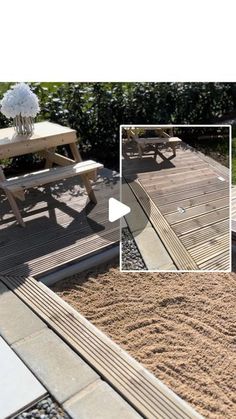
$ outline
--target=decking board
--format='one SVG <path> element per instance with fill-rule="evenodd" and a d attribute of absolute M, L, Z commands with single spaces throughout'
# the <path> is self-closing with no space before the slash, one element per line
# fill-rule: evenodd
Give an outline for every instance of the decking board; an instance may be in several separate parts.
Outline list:
<path fill-rule="evenodd" d="M 17 225 L 4 196 L 0 195 L 0 268 L 1 272 L 18 272 L 22 274 L 41 275 L 60 269 L 69 263 L 73 263 L 119 242 L 119 222 L 108 223 L 108 198 L 113 197 L 119 199 L 119 181 L 117 176 L 109 180 L 101 177 L 93 187 L 98 200 L 96 205 L 90 203 L 78 177 L 51 184 L 44 187 L 30 190 L 27 194 L 25 202 L 19 204 L 27 226 L 23 229 Z"/>
<path fill-rule="evenodd" d="M 135 184 L 139 185 L 137 197 L 142 206 L 152 213 L 150 219 L 158 234 L 162 239 L 167 251 L 171 256 L 177 267 L 182 270 L 186 270 L 186 263 L 183 263 L 183 246 L 195 265 L 193 270 L 200 269 L 213 270 L 220 266 L 227 270 L 230 268 L 229 189 L 229 170 L 213 160 L 185 145 L 179 147 L 175 158 L 168 150 L 162 149 L 156 160 L 151 155 L 143 157 L 141 161 L 133 154 L 129 160 L 123 160 L 123 175 L 130 186 Z M 181 243 L 181 250 L 178 255 L 177 242 Z M 144 198 L 146 193 L 146 204 L 143 206 Z M 163 224 L 163 217 L 169 226 Z M 167 239 L 170 235 L 171 230 L 172 240 Z M 236 204 L 235 206 L 235 220 L 236 218 Z M 148 173 L 148 164 L 151 169 Z M 143 189 L 141 193 L 140 185 Z M 156 211 L 156 216 L 153 215 Z"/>

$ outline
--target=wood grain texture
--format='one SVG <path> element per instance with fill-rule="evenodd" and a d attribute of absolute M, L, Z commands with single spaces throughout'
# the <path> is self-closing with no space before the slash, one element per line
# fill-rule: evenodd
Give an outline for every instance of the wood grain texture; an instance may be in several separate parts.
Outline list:
<path fill-rule="evenodd" d="M 64 127 L 60 125 L 49 122 L 41 122 L 35 124 L 34 133 L 30 136 L 24 136 L 16 135 L 14 128 L 5 128 L 0 130 L 0 159 L 8 158 L 25 154 L 33 153 L 41 150 L 50 148 L 65 144 L 73 143 L 77 142 L 76 131 L 67 127 Z"/>
<path fill-rule="evenodd" d="M 4 181 L 0 183 L 0 187 L 13 193 L 19 190 L 24 189 L 28 189 L 34 187 L 40 186 L 48 183 L 55 182 L 62 179 L 66 179 L 78 175 L 82 175 L 87 173 L 96 171 L 98 169 L 102 169 L 103 165 L 90 160 L 71 165 L 54 167 L 49 169 L 46 169 L 21 176 L 15 178 L 11 178 Z"/>
<path fill-rule="evenodd" d="M 164 218 L 168 225 L 168 231 L 171 230 L 196 264 L 194 269 L 230 269 L 230 255 L 229 200 L 229 170 L 210 158 L 203 155 L 185 144 L 179 147 L 175 158 L 169 150 L 161 150 L 155 161 L 147 155 L 140 161 L 137 157 L 130 155 L 129 161 L 124 159 L 123 168 L 123 174 L 127 181 L 131 185 L 136 182 L 140 184 L 145 192 L 147 197 L 146 207 L 155 207 L 159 213 L 159 219 Z M 165 241 L 165 235 L 159 230 L 157 221 L 156 226 L 157 234 L 161 237 L 168 253 L 172 256 L 175 265 L 177 256 L 181 262 L 181 256 L 171 254 L 174 241 L 169 242 Z M 204 252 L 204 247 L 209 254 L 205 259 L 200 252 Z M 233 212 L 236 221 L 236 203 Z M 178 269 L 184 269 L 179 262 Z M 142 196 L 139 201 L 142 206 Z M 235 203 L 236 201 L 236 187 L 235 189 Z"/>

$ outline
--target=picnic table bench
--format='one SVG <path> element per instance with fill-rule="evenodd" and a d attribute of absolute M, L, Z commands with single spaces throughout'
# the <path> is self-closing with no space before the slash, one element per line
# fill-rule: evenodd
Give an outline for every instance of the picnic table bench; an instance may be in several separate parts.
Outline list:
<path fill-rule="evenodd" d="M 24 200 L 25 196 L 25 189 L 36 187 L 49 183 L 79 175 L 82 179 L 90 200 L 96 203 L 96 198 L 90 182 L 91 179 L 96 180 L 97 169 L 102 168 L 103 165 L 92 160 L 82 161 L 76 142 L 77 142 L 76 131 L 72 129 L 56 124 L 48 122 L 36 123 L 34 133 L 29 137 L 17 135 L 13 128 L 0 129 L 0 160 L 31 153 L 36 153 L 46 159 L 44 170 L 25 174 L 17 177 L 6 179 L 3 171 L 0 165 L 0 186 L 4 191 L 14 214 L 20 225 L 24 227 L 25 225 L 19 210 L 16 199 Z M 55 152 L 58 145 L 65 145 L 68 144 L 74 159 L 71 159 Z M 53 168 L 53 164 L 58 165 Z"/>
<path fill-rule="evenodd" d="M 159 127 L 152 126 L 146 127 L 131 127 L 126 129 L 127 133 L 128 139 L 132 139 L 136 142 L 140 159 L 142 159 L 146 146 L 149 145 L 155 146 L 155 151 L 158 145 L 165 144 L 171 147 L 175 156 L 176 154 L 176 146 L 183 141 L 179 138 L 173 136 L 173 126 L 169 125 L 171 126 Z M 143 132 L 153 131 L 159 135 L 156 137 L 139 137 L 139 134 Z"/>
<path fill-rule="evenodd" d="M 135 139 L 136 142 L 138 147 L 139 157 L 142 158 L 144 150 L 146 145 L 150 145 L 157 146 L 161 144 L 165 144 L 171 147 L 173 151 L 173 154 L 176 155 L 176 146 L 182 141 L 180 138 L 176 137 L 148 137 L 144 138 L 140 137 Z"/>

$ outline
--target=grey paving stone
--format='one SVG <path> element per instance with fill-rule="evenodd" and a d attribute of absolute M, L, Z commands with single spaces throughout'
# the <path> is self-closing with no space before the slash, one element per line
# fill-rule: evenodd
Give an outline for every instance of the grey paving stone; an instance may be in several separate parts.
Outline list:
<path fill-rule="evenodd" d="M 67 345 L 50 329 L 46 329 L 39 333 L 13 345 L 14 349 L 54 397 L 60 404 L 97 379 L 98 375 Z"/>
<path fill-rule="evenodd" d="M 7 343 L 0 336 L 0 419 L 4 419 L 15 414 L 20 410 L 24 409 L 29 405 L 33 403 L 46 394 L 46 390 L 39 382 L 24 364 L 13 351 Z"/>
<path fill-rule="evenodd" d="M 168 253 L 154 229 L 150 226 L 146 226 L 144 229 L 139 232 L 136 232 L 135 241 L 137 245 L 148 270 L 174 270 L 176 269 L 171 258 Z"/>
<path fill-rule="evenodd" d="M 141 416 L 120 396 L 106 383 L 101 380 L 99 380 L 62 405 L 70 416 L 74 419 L 141 419 Z"/>
<path fill-rule="evenodd" d="M 11 291 L 0 281 L 0 333 L 4 338 L 10 345 L 21 339 L 22 339 L 30 335 L 47 327 L 45 323 L 44 323 Z"/>
<path fill-rule="evenodd" d="M 125 219 L 129 227 L 131 232 L 134 233 L 137 231 L 141 230 L 148 226 L 151 226 L 151 223 L 149 222 L 147 217 L 139 203 L 136 201 L 132 201 L 129 205 L 131 209 L 131 212 L 125 216 Z"/>

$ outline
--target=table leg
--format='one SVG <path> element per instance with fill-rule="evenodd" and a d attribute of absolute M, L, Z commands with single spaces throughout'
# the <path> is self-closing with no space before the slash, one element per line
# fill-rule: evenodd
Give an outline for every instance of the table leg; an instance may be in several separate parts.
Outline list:
<path fill-rule="evenodd" d="M 138 150 L 139 158 L 142 159 L 142 155 L 143 151 L 141 146 L 138 142 L 137 144 Z"/>
<path fill-rule="evenodd" d="M 23 227 L 25 227 L 25 224 L 23 220 L 16 202 L 14 197 L 10 191 L 4 190 L 12 210 L 19 224 Z M 1 167 L 0 168 L 0 181 L 4 181 L 6 180 L 5 176 Z"/>
<path fill-rule="evenodd" d="M 53 164 L 53 161 L 48 157 L 46 157 L 46 159 L 44 169 L 47 169 L 52 168 Z M 54 148 L 50 148 L 49 151 L 53 153 L 55 152 L 56 148 L 57 147 L 52 147 Z"/>
<path fill-rule="evenodd" d="M 96 198 L 90 182 L 90 181 L 85 173 L 84 175 L 81 175 L 81 177 L 83 181 L 85 187 L 89 197 L 92 202 L 97 203 L 97 199 Z M 82 160 L 78 149 L 76 144 L 75 143 L 71 143 L 70 146 L 71 151 L 75 161 L 77 162 L 81 162 Z"/>
<path fill-rule="evenodd" d="M 176 146 L 174 143 L 171 147 L 173 151 L 173 155 L 176 156 Z"/>

